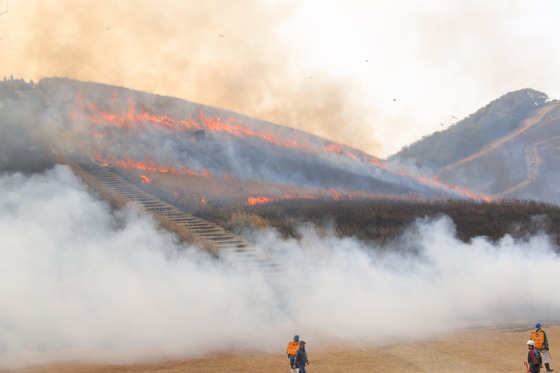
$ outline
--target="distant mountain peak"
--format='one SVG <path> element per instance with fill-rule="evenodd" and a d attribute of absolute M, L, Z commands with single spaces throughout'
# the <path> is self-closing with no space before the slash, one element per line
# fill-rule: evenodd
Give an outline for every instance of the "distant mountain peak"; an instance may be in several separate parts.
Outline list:
<path fill-rule="evenodd" d="M 459 184 L 473 189 L 487 195 L 492 199 L 517 199 L 536 200 L 551 203 L 560 204 L 560 196 L 557 192 L 557 182 L 560 177 L 560 101 L 550 99 L 546 94 L 529 88 L 505 94 L 445 131 L 437 132 L 405 148 L 389 159 L 404 162 L 426 169 L 437 175 L 437 179 L 449 184 Z"/>
<path fill-rule="evenodd" d="M 389 158 L 389 160 L 411 164 L 419 168 L 434 171 L 456 162 L 475 153 L 483 147 L 517 128 L 534 110 L 550 102 L 549 98 L 546 94 L 530 88 L 526 88 L 506 93 L 469 116 L 444 130 L 436 132 L 404 148 Z"/>

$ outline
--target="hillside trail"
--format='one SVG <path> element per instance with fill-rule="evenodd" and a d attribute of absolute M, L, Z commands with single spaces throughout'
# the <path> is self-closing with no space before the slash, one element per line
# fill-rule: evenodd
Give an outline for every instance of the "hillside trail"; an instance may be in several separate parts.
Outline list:
<path fill-rule="evenodd" d="M 507 135 L 485 146 L 479 151 L 471 155 L 456 162 L 446 166 L 439 170 L 437 173 L 439 175 L 443 174 L 457 167 L 472 161 L 485 155 L 518 136 L 540 122 L 544 116 L 554 109 L 560 106 L 560 102 L 553 102 L 543 107 L 539 108 L 533 116 L 523 121 L 521 125 L 518 128 Z M 528 170 L 527 180 L 534 176 L 528 166 Z M 532 159 L 528 161 L 532 163 Z"/>
<path fill-rule="evenodd" d="M 558 141 L 560 138 L 560 136 L 555 136 L 545 140 L 532 144 L 526 147 L 525 152 L 525 156 L 527 172 L 527 175 L 525 179 L 519 183 L 499 193 L 495 194 L 495 198 L 503 198 L 524 188 L 532 183 L 536 180 L 539 175 L 539 171 L 542 160 L 541 155 L 540 157 L 539 147 L 549 142 Z"/>
<path fill-rule="evenodd" d="M 426 341 L 395 344 L 388 343 L 384 346 L 355 346 L 333 342 L 321 345 L 318 341 L 308 340 L 307 350 L 310 363 L 307 369 L 308 373 L 364 373 L 368 372 L 431 373 L 484 373 L 488 372 L 517 373 L 525 372 L 524 362 L 527 356 L 527 341 L 532 330 L 530 326 L 501 328 L 481 328 L 465 330 L 449 335 L 425 335 Z M 269 373 L 289 373 L 289 368 L 287 359 L 284 352 L 287 341 L 279 341 L 277 353 L 260 353 L 256 351 L 248 351 L 244 353 L 220 353 L 202 358 L 125 365 L 84 363 L 77 362 L 30 367 L 24 369 L 0 371 L 6 373 L 98 373 L 102 372 L 173 373 L 185 372 L 210 373 L 264 372 Z M 557 372 L 560 368 L 555 359 L 560 352 L 560 326 L 549 326 L 545 328 L 551 348 L 551 367 Z"/>

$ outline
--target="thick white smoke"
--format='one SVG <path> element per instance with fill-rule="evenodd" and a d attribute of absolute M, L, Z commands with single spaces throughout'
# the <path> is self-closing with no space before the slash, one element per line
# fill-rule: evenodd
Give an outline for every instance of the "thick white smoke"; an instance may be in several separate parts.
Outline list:
<path fill-rule="evenodd" d="M 0 351 L 0 362 L 4 367 L 57 360 L 80 359 L 127 362 L 145 358 L 190 357 L 217 351 L 255 349 L 283 352 L 286 342 L 296 333 L 316 346 L 333 341 L 372 345 L 430 338 L 468 326 L 493 323 L 550 322 L 560 312 L 560 299 L 555 293 L 560 277 L 560 259 L 545 235 L 517 241 L 505 236 L 497 245 L 480 238 L 467 245 L 456 239 L 450 220 L 420 221 L 394 243 L 384 247 L 373 247 L 353 239 L 340 239 L 331 234 L 318 234 L 312 227 L 304 227 L 302 240 L 282 240 L 273 231 L 253 232 L 254 241 L 287 267 L 287 272 L 275 280 L 209 257 L 196 248 L 183 246 L 170 234 L 158 230 L 153 221 L 132 206 L 116 213 L 90 193 L 66 167 L 59 166 L 42 174 L 27 176 L 16 174 L 0 176 Z"/>
<path fill-rule="evenodd" d="M 216 349 L 228 349 L 233 342 L 255 340 L 269 323 L 268 318 L 283 317 L 277 307 L 262 308 L 272 295 L 263 283 L 246 274 L 218 263 L 194 248 L 181 247 L 172 235 L 156 230 L 153 221 L 133 208 L 111 214 L 108 205 L 95 199 L 66 167 L 60 166 L 44 174 L 27 177 L 19 174 L 0 177 L 0 293 L 2 297 L 0 312 L 2 363 L 15 363 L 24 352 L 26 362 L 39 358 L 26 355 L 31 352 L 44 352 L 40 358 L 50 358 L 60 351 L 66 351 L 77 357 L 85 350 L 88 357 L 122 360 L 125 353 L 140 349 L 143 356 L 184 354 L 192 356 Z"/>
<path fill-rule="evenodd" d="M 320 238 L 311 230 L 305 232 L 303 241 L 283 244 L 298 247 L 297 254 L 290 259 L 300 271 L 300 280 L 306 289 L 298 318 L 299 328 L 311 334 L 319 333 L 321 337 L 365 343 L 398 342 L 434 337 L 434 335 L 476 325 L 510 325 L 520 323 L 531 324 L 534 319 L 556 320 L 560 306 L 560 300 L 555 289 L 560 277 L 560 260 L 546 236 L 533 237 L 523 241 L 515 241 L 510 237 L 504 237 L 497 245 L 479 238 L 467 245 L 454 237 L 454 228 L 449 217 L 435 221 L 418 221 L 397 244 L 382 248 L 372 248 L 352 239 Z"/>

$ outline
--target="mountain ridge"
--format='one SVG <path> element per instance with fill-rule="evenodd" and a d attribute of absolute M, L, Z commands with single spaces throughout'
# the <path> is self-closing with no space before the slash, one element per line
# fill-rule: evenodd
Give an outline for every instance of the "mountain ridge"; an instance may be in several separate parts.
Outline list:
<path fill-rule="evenodd" d="M 530 89 L 525 89 L 508 93 L 475 113 L 476 120 L 464 120 L 457 123 L 454 128 L 430 135 L 391 157 L 394 160 L 405 161 L 416 166 L 428 168 L 443 182 L 464 185 L 496 199 L 526 199 L 558 204 L 560 199 L 556 191 L 556 185 L 560 178 L 560 169 L 557 161 L 560 157 L 560 101 L 548 99 L 546 94 Z M 501 118 L 506 118 L 507 125 L 496 131 L 492 137 L 482 138 L 476 128 L 483 128 L 482 133 L 489 133 L 487 129 L 496 123 L 496 110 Z M 469 154 L 458 158 L 456 150 L 460 143 L 471 145 Z M 504 102 L 516 100 L 518 106 L 503 106 Z"/>
<path fill-rule="evenodd" d="M 546 94 L 529 88 L 509 92 L 494 100 L 467 117 L 457 122 L 445 130 L 435 132 L 405 147 L 398 152 L 387 158 L 391 160 L 397 160 L 401 162 L 410 163 L 417 167 L 432 170 L 440 169 L 450 164 L 461 160 L 477 152 L 483 146 L 490 143 L 513 130 L 536 109 L 545 105 L 549 99 Z"/>

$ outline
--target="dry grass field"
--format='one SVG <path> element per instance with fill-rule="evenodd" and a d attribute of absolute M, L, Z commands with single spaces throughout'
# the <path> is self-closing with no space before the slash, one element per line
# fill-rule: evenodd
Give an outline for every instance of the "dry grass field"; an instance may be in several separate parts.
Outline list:
<path fill-rule="evenodd" d="M 345 348 L 324 347 L 315 349 L 313 341 L 308 341 L 307 347 L 310 363 L 306 370 L 310 373 L 334 373 L 399 372 L 403 373 L 426 372 L 438 373 L 443 372 L 471 373 L 494 372 L 510 373 L 526 371 L 523 364 L 527 351 L 526 343 L 530 334 L 530 327 L 517 328 L 473 329 L 459 332 L 448 338 L 441 340 L 433 340 L 415 343 L 372 347 L 349 346 Z M 212 373 L 260 372 L 275 373 L 288 373 L 289 369 L 283 349 L 277 354 L 220 354 L 202 359 L 190 359 L 138 365 L 98 365 L 77 363 L 42 366 L 10 371 L 20 373 L 98 373 L 102 372 L 175 373 L 181 372 Z M 560 326 L 550 326 L 546 329 L 551 347 L 551 367 L 558 371 L 560 367 L 554 359 L 559 352 L 560 340 Z"/>

